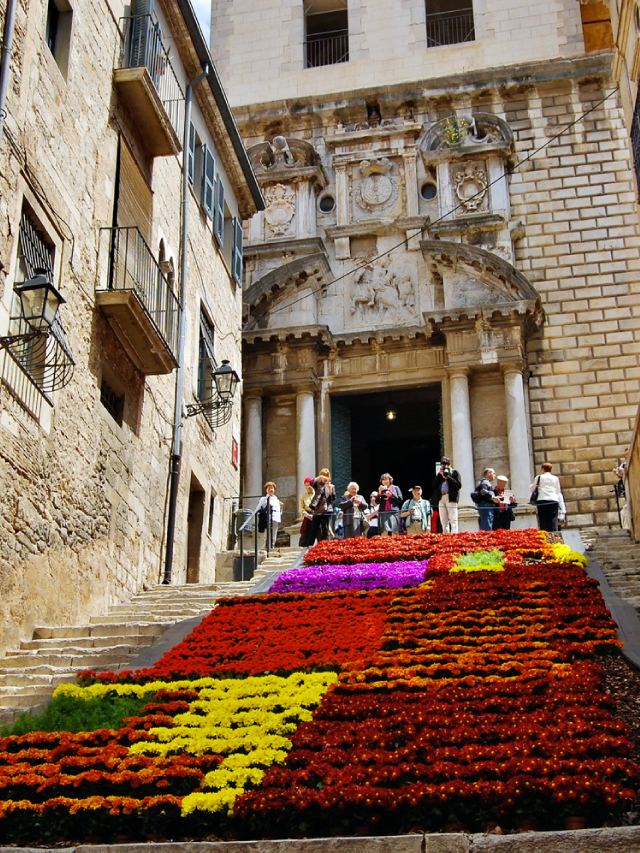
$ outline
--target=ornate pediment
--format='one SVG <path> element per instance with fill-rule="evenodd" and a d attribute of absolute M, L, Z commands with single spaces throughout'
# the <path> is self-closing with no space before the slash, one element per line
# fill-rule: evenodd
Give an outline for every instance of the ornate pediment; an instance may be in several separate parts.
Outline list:
<path fill-rule="evenodd" d="M 432 326 L 436 327 L 454 320 L 471 320 L 485 315 L 526 316 L 530 325 L 538 326 L 544 318 L 539 294 L 525 276 L 508 262 L 490 251 L 462 243 L 438 240 L 427 240 L 420 243 L 423 256 L 433 276 L 434 288 L 439 291 L 439 297 L 435 302 L 435 310 L 423 313 L 425 320 Z"/>
<path fill-rule="evenodd" d="M 327 181 L 319 154 L 311 144 L 303 140 L 292 137 L 276 136 L 271 142 L 265 141 L 254 145 L 248 148 L 248 155 L 257 176 L 261 184 L 309 180 L 320 189 L 326 187 Z"/>
<path fill-rule="evenodd" d="M 421 154 L 426 164 L 442 159 L 455 159 L 462 156 L 466 158 L 476 153 L 483 154 L 493 151 L 499 151 L 507 155 L 513 150 L 513 134 L 507 123 L 495 115 L 486 113 L 477 113 L 472 115 L 452 115 L 437 122 L 425 133 L 420 145 Z"/>
<path fill-rule="evenodd" d="M 271 271 L 250 286 L 243 294 L 243 302 L 249 307 L 249 317 L 245 325 L 246 330 L 262 327 L 266 317 L 273 306 L 274 301 L 286 294 L 294 299 L 298 293 L 304 292 L 315 300 L 314 293 L 320 291 L 324 283 L 331 281 L 331 269 L 326 254 L 322 251 L 293 260 Z"/>

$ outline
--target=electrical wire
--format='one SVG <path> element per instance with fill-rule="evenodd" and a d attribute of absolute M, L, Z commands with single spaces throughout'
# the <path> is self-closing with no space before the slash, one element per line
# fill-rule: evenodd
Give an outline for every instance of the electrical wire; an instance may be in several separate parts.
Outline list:
<path fill-rule="evenodd" d="M 217 323 L 215 317 L 211 317 L 217 335 L 217 339 L 224 340 L 232 335 L 235 341 L 239 343 L 241 330 L 240 327 L 236 330 L 232 329 L 230 332 L 223 333 Z M 193 256 L 202 287 L 205 291 L 206 288 L 195 250 L 189 235 L 188 239 L 189 243 L 189 247 Z"/>
<path fill-rule="evenodd" d="M 486 189 L 482 189 L 465 201 L 468 201 L 484 194 L 492 186 L 510 175 L 582 121 L 618 92 L 619 87 L 617 87 L 540 146 L 532 151 L 525 157 L 506 169 L 505 174 L 496 178 L 487 185 Z M 289 310 L 292 306 L 314 294 L 325 290 L 337 283 L 365 268 L 372 263 L 381 259 L 406 245 L 413 237 L 406 237 L 401 241 L 378 255 L 365 261 L 361 264 L 313 290 L 306 294 L 279 307 L 277 306 L 269 311 L 270 316 L 280 311 Z M 461 202 L 432 222 L 430 226 L 437 224 L 453 214 L 464 206 Z"/>

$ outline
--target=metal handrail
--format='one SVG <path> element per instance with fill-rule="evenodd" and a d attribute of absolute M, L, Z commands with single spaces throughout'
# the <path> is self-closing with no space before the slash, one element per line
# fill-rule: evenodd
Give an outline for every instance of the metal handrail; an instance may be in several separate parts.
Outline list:
<path fill-rule="evenodd" d="M 444 12 L 430 13 L 426 14 L 427 38 L 427 47 L 433 47 L 475 41 L 475 32 L 473 12 L 467 12 L 459 9 L 453 12 Z"/>
<path fill-rule="evenodd" d="M 179 319 L 179 301 L 171 285 L 151 251 L 140 231 L 136 226 L 122 226 L 102 230 L 111 231 L 111 260 L 108 286 L 109 290 L 132 290 L 137 293 L 146 313 L 174 357 L 177 351 Z"/>
<path fill-rule="evenodd" d="M 320 67 L 349 61 L 349 46 L 348 29 L 307 36 L 304 44 L 305 50 L 305 68 Z"/>
<path fill-rule="evenodd" d="M 146 67 L 166 112 L 177 134 L 181 139 L 184 119 L 185 96 L 162 39 L 162 32 L 158 21 L 151 15 L 130 15 L 121 19 L 121 27 L 123 34 L 120 56 L 120 68 Z"/>

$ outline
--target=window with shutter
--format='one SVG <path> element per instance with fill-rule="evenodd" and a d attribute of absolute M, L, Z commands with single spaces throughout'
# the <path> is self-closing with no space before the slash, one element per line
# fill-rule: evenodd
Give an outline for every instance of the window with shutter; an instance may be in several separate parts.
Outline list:
<path fill-rule="evenodd" d="M 214 158 L 210 150 L 205 146 L 204 150 L 203 165 L 202 205 L 208 216 L 213 219 L 214 215 L 215 172 L 215 163 Z"/>
<path fill-rule="evenodd" d="M 224 187 L 219 173 L 216 177 L 215 196 L 215 214 L 214 231 L 217 241 L 221 247 L 224 243 L 225 217 L 224 200 Z"/>
<path fill-rule="evenodd" d="M 238 218 L 234 218 L 234 244 L 232 264 L 232 271 L 233 277 L 238 285 L 242 286 L 243 260 L 243 234 L 242 223 Z"/>
<path fill-rule="evenodd" d="M 195 174 L 196 135 L 195 125 L 191 121 L 189 131 L 189 142 L 187 154 L 187 161 L 188 179 L 190 184 L 193 186 Z"/>

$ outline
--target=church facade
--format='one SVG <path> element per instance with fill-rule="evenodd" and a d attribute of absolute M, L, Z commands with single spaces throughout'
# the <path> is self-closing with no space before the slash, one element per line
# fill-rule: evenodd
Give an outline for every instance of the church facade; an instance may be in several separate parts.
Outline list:
<path fill-rule="evenodd" d="M 384 0 L 349 0 L 284 3 L 236 0 L 214 8 L 213 51 L 267 203 L 245 231 L 244 420 L 244 495 L 261 494 L 263 480 L 275 479 L 292 520 L 304 477 L 331 466 L 338 489 L 354 478 L 366 495 L 389 470 L 405 494 L 417 481 L 427 490 L 441 454 L 449 455 L 462 475 L 468 523 L 475 524 L 469 493 L 487 465 L 505 474 L 522 505 L 541 462 L 551 461 L 562 482 L 572 524 L 615 521 L 611 471 L 631 434 L 638 401 L 640 300 L 636 184 L 622 109 L 611 74 L 611 27 L 603 4 L 491 2 L 456 3 L 403 0 L 392 11 Z"/>

